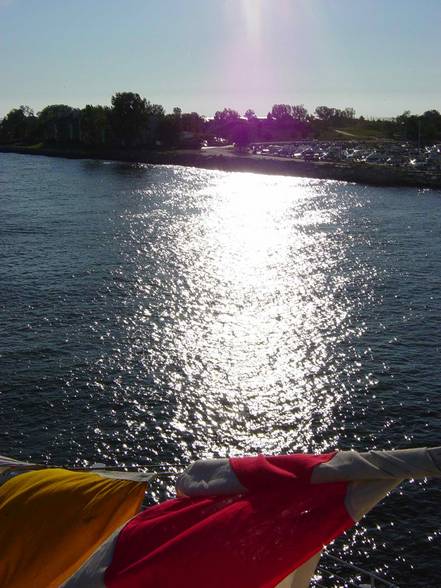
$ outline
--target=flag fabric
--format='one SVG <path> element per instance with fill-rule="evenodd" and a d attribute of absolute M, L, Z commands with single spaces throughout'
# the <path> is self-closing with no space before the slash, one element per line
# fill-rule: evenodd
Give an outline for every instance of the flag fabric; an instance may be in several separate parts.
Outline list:
<path fill-rule="evenodd" d="M 112 588 L 137 587 L 167 588 L 178 585 L 183 588 L 262 588 L 273 587 L 354 523 L 345 508 L 346 482 L 328 483 L 325 487 L 311 484 L 311 473 L 316 466 L 332 458 L 334 453 L 322 455 L 298 455 L 230 459 L 229 464 L 240 482 L 243 493 L 228 496 L 184 497 L 170 500 L 147 509 L 132 519 L 108 545 L 107 550 L 113 554 L 100 582 L 92 585 Z M 86 587 L 94 582 L 86 567 L 65 584 L 69 588 Z M 95 570 L 103 570 L 97 559 L 94 564 L 92 557 L 91 567 Z M 99 557 L 106 557 L 104 548 Z"/>
<path fill-rule="evenodd" d="M 146 488 L 145 481 L 122 480 L 106 478 L 97 473 L 68 471 L 64 469 L 33 469 L 32 464 L 25 464 L 4 458 L 0 463 L 0 587 L 5 588 L 57 588 L 118 528 L 139 512 Z"/>

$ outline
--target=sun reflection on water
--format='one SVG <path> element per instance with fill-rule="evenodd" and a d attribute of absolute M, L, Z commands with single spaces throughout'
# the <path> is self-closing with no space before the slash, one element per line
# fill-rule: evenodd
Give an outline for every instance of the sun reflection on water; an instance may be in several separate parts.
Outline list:
<path fill-rule="evenodd" d="M 333 385 L 337 376 L 335 346 L 342 335 L 339 329 L 349 312 L 344 302 L 337 300 L 328 280 L 329 269 L 337 260 L 328 242 L 328 232 L 319 228 L 332 222 L 332 211 L 316 206 L 317 188 L 310 181 L 256 176 L 249 174 L 225 174 L 202 194 L 210 203 L 198 229 L 198 238 L 186 252 L 196 262 L 188 279 L 194 281 L 189 290 L 197 291 L 202 280 L 204 286 L 198 297 L 197 310 L 180 321 L 179 330 L 182 335 L 177 342 L 189 366 L 189 356 L 197 357 L 199 366 L 192 375 L 200 379 L 194 394 L 202 400 L 200 404 L 183 394 L 179 396 L 173 423 L 181 431 L 195 416 L 199 421 L 197 443 L 202 454 L 315 449 L 320 447 L 320 431 L 332 427 L 334 408 L 344 392 Z M 339 438 L 337 431 L 326 439 L 328 445 Z"/>

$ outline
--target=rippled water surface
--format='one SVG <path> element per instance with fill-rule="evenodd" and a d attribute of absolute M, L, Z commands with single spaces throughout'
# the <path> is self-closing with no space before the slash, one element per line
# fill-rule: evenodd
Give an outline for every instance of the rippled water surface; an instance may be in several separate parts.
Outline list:
<path fill-rule="evenodd" d="M 433 191 L 375 188 L 338 182 L 206 171 L 187 168 L 142 166 L 0 154 L 0 453 L 53 463 L 84 464 L 96 461 L 125 465 L 168 462 L 179 467 L 197 457 L 256 452 L 323 451 L 338 448 L 397 448 L 441 444 L 441 194 Z M 404 484 L 354 530 L 332 548 L 336 554 L 378 570 L 403 585 L 440 587 L 440 482 Z"/>

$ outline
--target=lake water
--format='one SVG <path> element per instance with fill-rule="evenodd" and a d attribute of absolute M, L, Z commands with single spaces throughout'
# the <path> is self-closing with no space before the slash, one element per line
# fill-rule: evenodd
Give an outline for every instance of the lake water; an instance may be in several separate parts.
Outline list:
<path fill-rule="evenodd" d="M 0 154 L 0 453 L 49 463 L 86 465 L 96 461 L 122 465 L 170 463 L 178 469 L 197 457 L 260 452 L 270 453 L 340 449 L 399 448 L 441 444 L 441 193 L 412 189 L 376 188 L 339 182 L 179 168 Z M 406 483 L 333 548 L 333 553 L 386 574 L 390 580 L 411 586 L 439 587 L 441 485 L 439 481 Z"/>

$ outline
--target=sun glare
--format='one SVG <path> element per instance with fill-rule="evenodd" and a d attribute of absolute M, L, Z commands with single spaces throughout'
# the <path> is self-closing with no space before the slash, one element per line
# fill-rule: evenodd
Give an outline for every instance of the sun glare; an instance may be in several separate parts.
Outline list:
<path fill-rule="evenodd" d="M 186 355 L 189 349 L 204 365 L 204 382 L 211 382 L 205 393 L 210 397 L 206 413 L 200 418 L 219 432 L 219 446 L 215 447 L 212 438 L 209 451 L 227 452 L 236 451 L 231 439 L 231 422 L 241 422 L 241 431 L 235 430 L 235 444 L 249 452 L 264 446 L 267 451 L 285 451 L 293 439 L 293 430 L 297 430 L 296 447 L 307 447 L 317 432 L 313 414 L 317 406 L 321 407 L 322 428 L 329 426 L 338 395 L 325 393 L 326 383 L 314 375 L 318 365 L 326 364 L 332 352 L 325 337 L 321 336 L 323 323 L 337 316 L 333 296 L 322 289 L 320 272 L 312 272 L 311 259 L 323 257 L 322 249 L 326 245 L 312 228 L 326 220 L 326 212 L 317 211 L 311 200 L 315 194 L 308 181 L 246 174 L 226 174 L 218 177 L 205 197 L 211 202 L 210 211 L 205 217 L 202 233 L 207 240 L 202 246 L 201 267 L 204 283 L 214 285 L 208 290 L 217 294 L 207 301 L 198 300 L 202 315 L 181 321 L 179 331 L 184 334 L 179 343 L 181 352 Z M 174 424 L 180 431 L 188 419 L 188 403 L 185 399 L 177 404 Z M 276 436 L 267 432 L 268 421 L 276 416 L 284 422 Z M 289 348 L 289 353 L 284 353 L 284 344 Z"/>
<path fill-rule="evenodd" d="M 242 17 L 244 21 L 247 38 L 247 42 L 255 44 L 259 41 L 261 36 L 262 18 L 262 0 L 241 0 L 241 7 Z"/>

